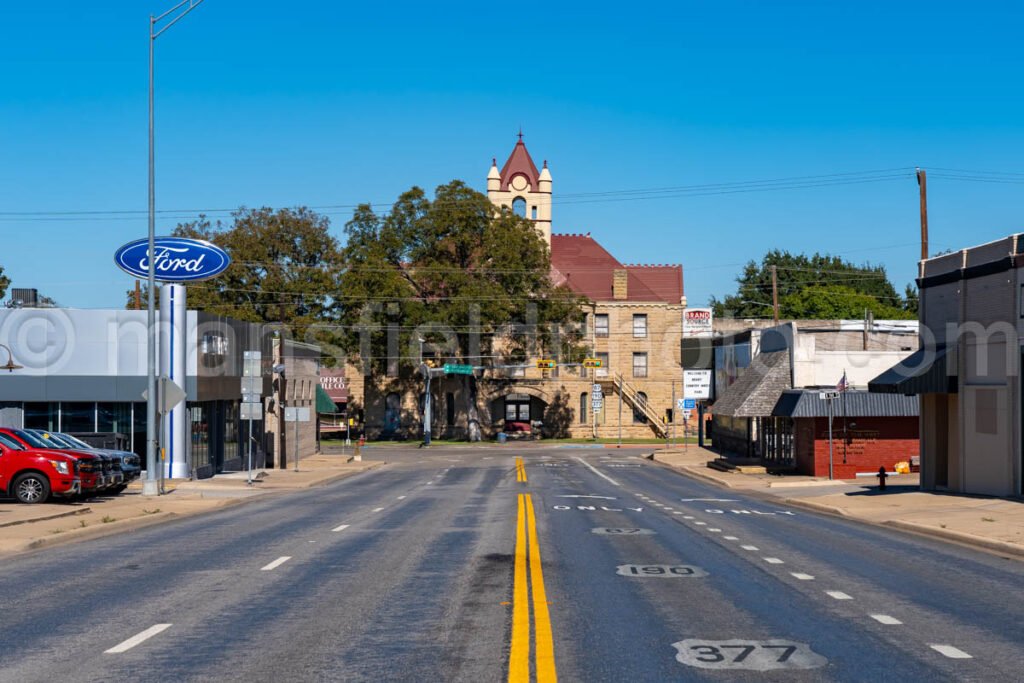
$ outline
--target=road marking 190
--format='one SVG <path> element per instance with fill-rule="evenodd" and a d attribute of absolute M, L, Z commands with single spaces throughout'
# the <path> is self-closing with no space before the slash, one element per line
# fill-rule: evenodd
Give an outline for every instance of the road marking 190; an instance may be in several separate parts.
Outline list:
<path fill-rule="evenodd" d="M 657 532 L 652 531 L 654 530 L 639 528 L 594 528 L 591 533 L 603 535 L 653 535 Z"/>
<path fill-rule="evenodd" d="M 698 639 L 688 639 L 672 644 L 677 650 L 676 658 L 680 663 L 693 667 L 706 669 L 739 669 L 761 671 L 781 669 L 809 669 L 822 667 L 827 664 L 827 659 L 816 653 L 806 644 L 782 640 L 745 640 L 739 639 L 720 641 L 709 641 Z"/>
<path fill-rule="evenodd" d="M 685 565 L 619 565 L 616 574 L 623 576 L 638 577 L 675 578 L 684 577 L 704 577 L 708 576 L 707 572 L 697 567 Z"/>

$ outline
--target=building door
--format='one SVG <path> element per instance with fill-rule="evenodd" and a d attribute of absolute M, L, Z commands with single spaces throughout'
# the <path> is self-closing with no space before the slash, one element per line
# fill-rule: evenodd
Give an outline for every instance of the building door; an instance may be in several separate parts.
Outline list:
<path fill-rule="evenodd" d="M 505 432 L 529 432 L 531 428 L 530 396 L 521 394 L 511 394 L 505 397 Z"/>

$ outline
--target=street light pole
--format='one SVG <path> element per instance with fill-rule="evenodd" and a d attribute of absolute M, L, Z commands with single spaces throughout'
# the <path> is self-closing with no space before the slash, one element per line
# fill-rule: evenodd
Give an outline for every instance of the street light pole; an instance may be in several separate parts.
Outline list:
<path fill-rule="evenodd" d="M 147 476 L 143 484 L 143 495 L 155 496 L 160 494 L 157 469 L 163 465 L 158 459 L 158 441 L 156 355 L 157 335 L 155 309 L 155 160 L 154 95 L 154 48 L 156 38 L 194 9 L 205 0 L 183 0 L 159 16 L 149 16 L 149 77 L 148 100 L 148 252 L 147 281 L 148 285 L 147 308 L 148 349 L 147 356 L 147 426 L 146 466 Z M 161 28 L 157 29 L 158 23 L 177 12 L 175 16 Z"/>

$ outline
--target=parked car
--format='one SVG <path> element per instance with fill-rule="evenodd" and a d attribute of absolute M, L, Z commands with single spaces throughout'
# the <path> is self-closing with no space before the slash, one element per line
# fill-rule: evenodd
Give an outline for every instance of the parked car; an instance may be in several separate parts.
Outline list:
<path fill-rule="evenodd" d="M 28 429 L 28 431 L 42 438 L 47 444 L 62 450 L 84 452 L 104 459 L 104 474 L 107 480 L 105 491 L 116 493 L 122 492 L 126 486 L 122 466 L 123 457 L 102 449 L 93 449 L 87 445 L 84 449 L 62 437 L 58 433 L 39 429 Z"/>
<path fill-rule="evenodd" d="M 0 428 L 0 433 L 13 439 L 26 449 L 35 450 L 54 451 L 75 459 L 79 465 L 79 477 L 81 484 L 81 495 L 86 496 L 92 496 L 103 492 L 108 486 L 108 478 L 104 472 L 105 458 L 100 454 L 94 454 L 84 451 L 54 448 L 54 444 L 27 430 L 11 428 Z M 108 460 L 105 465 L 108 470 L 113 469 Z"/>
<path fill-rule="evenodd" d="M 45 438 L 49 437 L 66 448 L 86 451 L 90 453 L 98 452 L 113 458 L 115 471 L 119 469 L 123 475 L 123 483 L 115 484 L 114 491 L 120 492 L 127 488 L 128 484 L 141 476 L 141 462 L 139 456 L 133 452 L 102 448 L 96 447 L 69 434 L 58 432 L 45 432 L 41 430 L 32 430 Z"/>
<path fill-rule="evenodd" d="M 46 502 L 51 496 L 69 497 L 81 493 L 81 483 L 78 470 L 80 464 L 75 458 L 60 453 L 39 449 L 30 449 L 25 447 L 18 441 L 6 434 L 0 434 L 0 491 L 22 503 L 31 504 Z"/>

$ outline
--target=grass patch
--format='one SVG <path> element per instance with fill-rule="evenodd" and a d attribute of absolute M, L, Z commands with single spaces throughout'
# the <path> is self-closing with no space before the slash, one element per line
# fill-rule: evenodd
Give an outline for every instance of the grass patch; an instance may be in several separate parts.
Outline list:
<path fill-rule="evenodd" d="M 102 523 L 110 523 L 116 521 L 116 518 L 115 518 L 108 515 L 102 518 Z"/>
<path fill-rule="evenodd" d="M 143 508 L 142 512 L 147 515 L 157 514 L 157 513 L 161 512 L 161 508 L 157 508 L 152 510 L 144 509 Z"/>
<path fill-rule="evenodd" d="M 79 526 L 83 528 L 87 526 L 87 522 L 84 520 L 80 520 L 79 522 Z"/>
<path fill-rule="evenodd" d="M 997 521 L 993 518 L 987 517 L 981 517 L 982 521 L 989 522 L 993 522 Z"/>

